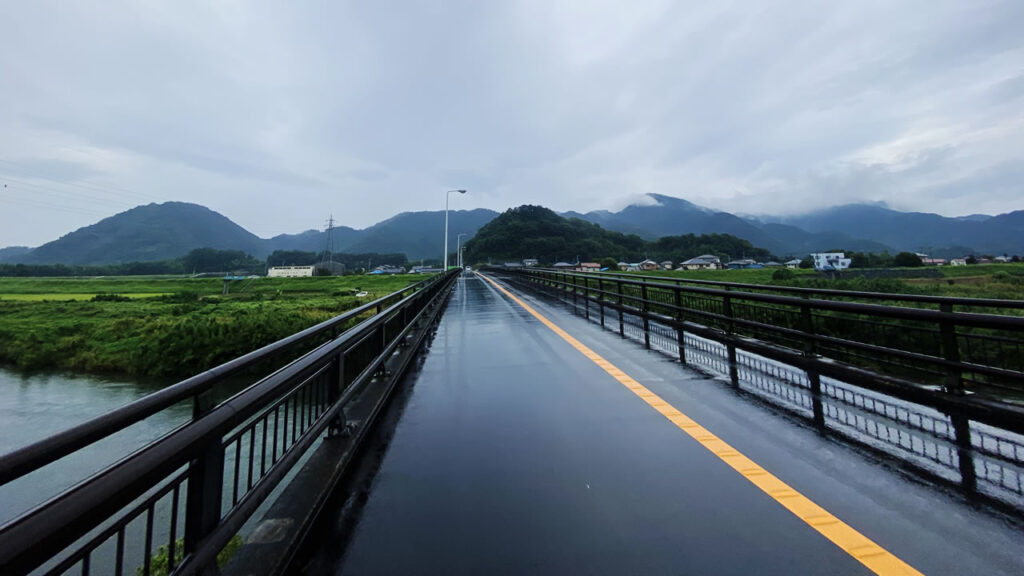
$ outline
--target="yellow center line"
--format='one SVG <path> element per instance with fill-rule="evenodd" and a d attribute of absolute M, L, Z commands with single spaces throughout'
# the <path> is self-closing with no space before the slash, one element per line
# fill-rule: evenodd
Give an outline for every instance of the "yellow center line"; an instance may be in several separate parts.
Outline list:
<path fill-rule="evenodd" d="M 477 274 L 519 305 L 569 344 L 660 413 L 675 425 L 766 494 L 873 572 L 880 575 L 921 575 L 921 573 L 773 475 L 655 394 L 559 327 L 493 280 L 483 275 Z"/>

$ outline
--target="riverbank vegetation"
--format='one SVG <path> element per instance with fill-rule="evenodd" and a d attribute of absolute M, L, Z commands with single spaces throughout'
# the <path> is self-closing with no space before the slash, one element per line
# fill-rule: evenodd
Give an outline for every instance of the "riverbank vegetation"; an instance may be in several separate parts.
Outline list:
<path fill-rule="evenodd" d="M 425 278 L 419 275 L 292 278 L 257 278 L 231 282 L 228 295 L 223 295 L 223 280 L 173 277 L 47 278 L 0 278 L 0 362 L 29 370 L 66 370 L 82 372 L 185 377 L 207 369 Z"/>

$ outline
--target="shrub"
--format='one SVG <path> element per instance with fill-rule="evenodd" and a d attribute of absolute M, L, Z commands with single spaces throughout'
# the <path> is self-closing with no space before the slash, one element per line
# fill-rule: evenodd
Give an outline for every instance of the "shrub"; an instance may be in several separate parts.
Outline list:
<path fill-rule="evenodd" d="M 791 269 L 785 268 L 781 268 L 774 271 L 772 275 L 772 281 L 788 281 L 793 279 L 796 275 Z"/>

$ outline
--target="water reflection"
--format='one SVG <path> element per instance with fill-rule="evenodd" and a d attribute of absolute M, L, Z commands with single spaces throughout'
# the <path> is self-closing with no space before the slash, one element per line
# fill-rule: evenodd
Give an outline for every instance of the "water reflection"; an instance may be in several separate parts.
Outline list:
<path fill-rule="evenodd" d="M 173 381 L 155 379 L 131 381 L 126 379 L 79 375 L 46 373 L 24 374 L 0 367 L 0 453 L 7 453 L 115 409 L 159 389 Z M 5 522 L 165 434 L 187 421 L 191 413 L 191 404 L 180 403 L 91 446 L 0 488 L 0 523 Z"/>

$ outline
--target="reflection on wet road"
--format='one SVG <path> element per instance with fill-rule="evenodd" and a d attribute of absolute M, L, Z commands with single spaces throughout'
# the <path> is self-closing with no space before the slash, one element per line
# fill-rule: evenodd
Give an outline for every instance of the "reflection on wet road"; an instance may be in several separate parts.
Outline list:
<path fill-rule="evenodd" d="M 865 574 L 871 571 L 731 467 L 526 310 L 476 276 L 461 277 L 410 396 L 342 562 L 336 568 L 337 574 L 564 574 Z M 911 482 L 876 461 L 735 396 L 715 382 L 545 304 L 531 299 L 528 304 L 637 382 L 865 536 L 925 574 L 1019 573 L 1024 539 L 1011 523 L 970 507 L 939 488 Z"/>

